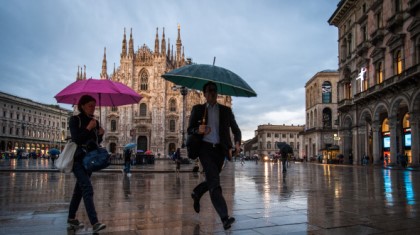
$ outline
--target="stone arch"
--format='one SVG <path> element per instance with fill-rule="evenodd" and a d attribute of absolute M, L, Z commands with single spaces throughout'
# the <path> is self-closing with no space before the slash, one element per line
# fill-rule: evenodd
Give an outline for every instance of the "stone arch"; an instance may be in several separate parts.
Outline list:
<path fill-rule="evenodd" d="M 382 114 L 386 113 L 386 118 L 389 114 L 389 108 L 388 110 L 389 104 L 387 102 L 383 101 L 377 104 L 373 110 L 373 121 L 375 121 L 382 122 L 383 118 L 381 119 Z"/>
<path fill-rule="evenodd" d="M 374 158 L 373 149 L 373 141 L 372 120 L 372 113 L 370 109 L 366 108 L 361 111 L 359 116 L 358 119 L 359 126 L 358 127 L 358 145 L 359 155 L 357 156 L 362 156 L 366 155 L 369 156 L 369 160 L 371 164 L 372 163 Z"/>
<path fill-rule="evenodd" d="M 420 90 L 418 90 L 413 94 L 410 106 L 410 111 L 413 112 L 418 112 L 416 113 L 420 112 Z"/>
<path fill-rule="evenodd" d="M 395 137 L 391 136 L 391 143 L 397 144 L 396 145 L 396 152 L 399 153 L 406 152 L 404 151 L 403 142 L 403 131 L 402 122 L 405 114 L 409 112 L 409 100 L 405 94 L 401 94 L 397 96 L 391 101 L 390 112 L 391 116 L 395 121 L 395 132 L 396 136 Z M 391 133 L 393 133 L 392 126 L 391 128 Z"/>
<path fill-rule="evenodd" d="M 401 94 L 397 96 L 391 101 L 390 110 L 390 112 L 393 116 L 393 114 L 397 114 L 400 108 L 401 108 L 401 104 L 405 104 L 407 106 L 407 110 L 408 112 L 409 103 L 410 105 L 409 99 L 405 94 Z"/>
<path fill-rule="evenodd" d="M 373 116 L 373 125 L 375 140 L 377 141 L 374 150 L 374 160 L 378 157 L 384 156 L 388 153 L 384 153 L 383 145 L 383 141 L 382 124 L 384 120 L 390 116 L 389 111 L 390 104 L 386 101 L 381 101 L 374 107 Z M 375 156 L 378 155 L 380 156 Z"/>

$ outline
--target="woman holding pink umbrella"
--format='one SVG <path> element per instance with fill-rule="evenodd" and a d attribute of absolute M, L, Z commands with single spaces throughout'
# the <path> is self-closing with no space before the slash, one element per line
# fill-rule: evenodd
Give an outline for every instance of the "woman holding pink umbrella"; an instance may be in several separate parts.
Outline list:
<path fill-rule="evenodd" d="M 94 117 L 94 113 L 96 104 L 96 100 L 92 96 L 84 95 L 79 99 L 78 106 L 79 114 L 71 117 L 69 123 L 72 141 L 78 145 L 74 156 L 73 173 L 77 179 L 70 204 L 69 208 L 68 223 L 70 229 L 77 229 L 83 227 L 83 224 L 76 219 L 76 214 L 82 199 L 90 222 L 93 226 L 93 231 L 94 233 L 106 228 L 105 224 L 99 222 L 97 216 L 93 198 L 93 187 L 90 179 L 92 172 L 85 169 L 83 165 L 83 159 L 88 151 L 98 148 L 98 144 L 102 142 L 102 138 L 104 134 L 104 129 L 100 126 L 98 121 Z"/>

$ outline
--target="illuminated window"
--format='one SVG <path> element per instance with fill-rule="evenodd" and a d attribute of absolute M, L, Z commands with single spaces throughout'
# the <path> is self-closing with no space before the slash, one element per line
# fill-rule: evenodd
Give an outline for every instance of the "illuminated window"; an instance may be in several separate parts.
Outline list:
<path fill-rule="evenodd" d="M 322 85 L 322 103 L 331 103 L 332 101 L 332 94 L 331 83 L 329 81 L 325 81 Z"/>
<path fill-rule="evenodd" d="M 395 59 L 395 65 L 396 71 L 395 71 L 397 75 L 401 74 L 403 70 L 403 66 L 402 55 L 401 51 L 397 51 Z"/>
<path fill-rule="evenodd" d="M 382 62 L 379 62 L 376 67 L 376 83 L 379 84 L 383 82 L 383 67 Z"/>
<path fill-rule="evenodd" d="M 388 118 L 385 118 L 382 123 L 382 132 L 389 132 L 389 129 Z"/>

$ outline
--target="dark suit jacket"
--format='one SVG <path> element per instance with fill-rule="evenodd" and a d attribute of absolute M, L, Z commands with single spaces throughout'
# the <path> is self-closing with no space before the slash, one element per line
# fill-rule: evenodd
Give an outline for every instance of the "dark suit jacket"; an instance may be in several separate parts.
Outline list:
<path fill-rule="evenodd" d="M 223 105 L 219 104 L 219 130 L 220 144 L 226 151 L 232 148 L 233 144 L 232 143 L 230 134 L 232 130 L 234 137 L 234 141 L 241 143 L 241 132 L 236 122 L 232 109 Z M 189 135 L 193 134 L 203 136 L 203 135 L 198 134 L 199 125 L 201 125 L 206 105 L 207 104 L 198 104 L 193 107 L 191 113 L 188 127 L 187 131 Z M 206 122 L 208 119 L 207 114 L 206 116 Z"/>

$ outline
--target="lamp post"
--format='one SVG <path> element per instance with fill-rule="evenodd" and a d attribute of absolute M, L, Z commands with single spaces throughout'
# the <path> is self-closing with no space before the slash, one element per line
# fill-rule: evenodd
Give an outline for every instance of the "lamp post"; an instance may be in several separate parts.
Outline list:
<path fill-rule="evenodd" d="M 181 148 L 185 148 L 185 116 L 186 100 L 186 96 L 188 93 L 188 88 L 181 86 L 176 85 L 172 87 L 172 90 L 177 91 L 175 90 L 179 90 L 181 95 L 182 95 L 183 99 L 182 117 L 182 143 Z"/>

